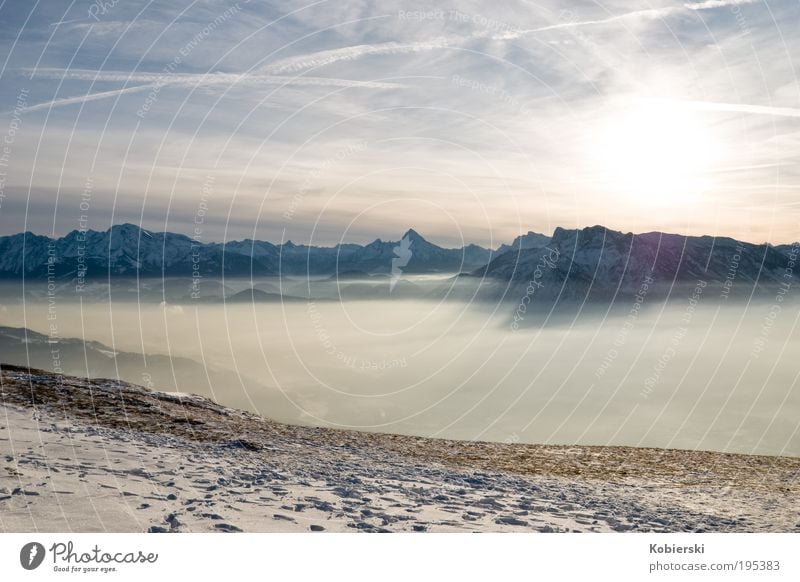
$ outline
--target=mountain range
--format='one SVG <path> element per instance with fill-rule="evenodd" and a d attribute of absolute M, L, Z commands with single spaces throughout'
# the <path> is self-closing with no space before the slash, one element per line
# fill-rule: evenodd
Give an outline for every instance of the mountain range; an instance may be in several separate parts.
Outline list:
<path fill-rule="evenodd" d="M 79 276 L 84 278 L 190 276 L 218 277 L 294 275 L 330 275 L 342 273 L 390 273 L 399 242 L 378 239 L 366 245 L 342 244 L 331 247 L 296 245 L 290 241 L 279 245 L 264 241 L 250 240 L 202 243 L 182 234 L 149 231 L 132 224 L 120 224 L 102 232 L 92 230 L 71 232 L 64 237 L 55 239 L 28 232 L 0 237 L 0 278 L 9 279 L 26 278 L 39 279 L 48 277 L 67 278 Z M 410 259 L 403 268 L 404 273 L 423 273 L 471 271 L 487 264 L 493 255 L 491 250 L 471 244 L 462 248 L 446 249 L 429 242 L 411 228 L 401 238 L 410 241 Z"/>
<path fill-rule="evenodd" d="M 527 286 L 538 296 L 572 299 L 607 297 L 637 293 L 646 284 L 646 291 L 655 289 L 668 290 L 676 286 L 693 285 L 699 282 L 721 285 L 723 293 L 729 293 L 735 282 L 738 294 L 763 291 L 777 293 L 782 284 L 793 281 L 793 267 L 800 254 L 800 244 L 776 246 L 743 242 L 724 237 L 688 236 L 655 232 L 637 234 L 614 231 L 600 225 L 577 230 L 557 228 L 544 246 L 540 244 L 502 254 L 492 259 L 487 266 L 474 271 L 471 275 L 508 282 L 513 286 Z"/>
<path fill-rule="evenodd" d="M 791 279 L 800 248 L 798 244 L 776 246 L 743 242 L 723 237 L 691 236 L 654 232 L 639 234 L 617 232 L 599 225 L 580 229 L 556 228 L 552 236 L 529 232 L 494 250 L 474 245 L 448 249 L 433 244 L 411 228 L 400 238 L 408 252 L 402 261 L 402 274 L 462 273 L 461 279 L 500 282 L 511 287 L 535 285 L 536 294 L 562 298 L 618 295 L 636 292 L 648 278 L 662 288 L 703 281 L 738 289 L 771 289 Z M 252 240 L 200 243 L 183 234 L 149 231 L 131 224 L 121 224 L 104 231 L 74 231 L 58 239 L 27 233 L 0 237 L 0 279 L 44 279 L 51 275 L 67 282 L 80 274 L 87 279 L 186 277 L 199 274 L 208 281 L 215 277 L 252 277 L 286 275 L 327 276 L 336 281 L 395 275 L 392 264 L 404 253 L 398 241 L 376 240 L 366 245 L 342 244 L 331 247 L 310 246 Z M 250 289 L 241 298 L 253 300 L 256 293 Z M 278 300 L 274 288 L 260 290 Z"/>

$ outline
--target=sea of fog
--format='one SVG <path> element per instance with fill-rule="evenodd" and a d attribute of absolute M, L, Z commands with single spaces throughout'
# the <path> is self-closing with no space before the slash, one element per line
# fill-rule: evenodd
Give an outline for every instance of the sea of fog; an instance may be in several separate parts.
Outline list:
<path fill-rule="evenodd" d="M 182 388 L 282 421 L 425 436 L 514 442 L 668 447 L 800 456 L 800 335 L 797 330 L 798 309 L 785 304 L 778 314 L 770 301 L 754 303 L 699 302 L 696 306 L 685 298 L 607 314 L 602 310 L 563 313 L 557 318 L 512 330 L 509 304 L 427 300 L 364 300 L 225 304 L 209 302 L 61 301 L 55 305 L 42 298 L 0 305 L 0 323 L 65 338 L 74 337 L 102 342 L 115 350 L 186 357 L 203 363 L 209 370 L 235 371 L 224 382 L 211 380 Z M 148 383 L 145 363 L 140 376 L 126 372 L 125 380 Z"/>

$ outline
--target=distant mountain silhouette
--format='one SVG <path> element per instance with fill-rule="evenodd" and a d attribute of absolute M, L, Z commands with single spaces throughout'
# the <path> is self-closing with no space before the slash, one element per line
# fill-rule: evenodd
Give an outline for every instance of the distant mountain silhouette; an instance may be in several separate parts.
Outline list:
<path fill-rule="evenodd" d="M 518 236 L 512 243 L 511 245 L 502 244 L 498 249 L 496 255 L 500 255 L 510 251 L 516 251 L 544 246 L 549 242 L 551 237 L 546 235 L 530 231 L 527 234 Z"/>
<path fill-rule="evenodd" d="M 765 291 L 776 293 L 779 285 L 785 282 L 790 253 L 799 247 L 790 245 L 776 246 L 740 242 L 729 238 L 705 236 L 687 236 L 654 232 L 641 234 L 623 233 L 599 226 L 572 230 L 556 228 L 550 240 L 539 246 L 502 254 L 471 274 L 523 286 L 532 286 L 537 297 L 558 297 L 562 299 L 574 299 L 606 297 L 636 293 L 646 279 L 651 279 L 650 289 L 668 290 L 673 287 L 702 281 L 754 292 Z"/>
<path fill-rule="evenodd" d="M 342 244 L 331 247 L 296 245 L 290 241 L 280 245 L 264 241 L 246 240 L 221 243 L 199 243 L 182 234 L 149 231 L 132 224 L 121 224 L 102 232 L 89 230 L 85 232 L 73 231 L 64 237 L 55 239 L 27 232 L 0 238 L 0 278 L 13 279 L 22 277 L 40 279 L 52 276 L 60 278 L 81 277 L 85 278 L 187 276 L 200 274 L 204 277 L 227 276 L 320 275 L 352 272 L 389 273 L 398 241 L 384 241 L 378 239 L 367 245 Z M 412 229 L 404 235 L 412 241 L 411 259 L 403 269 L 404 273 L 424 273 L 468 271 L 487 264 L 493 254 L 490 250 L 472 244 L 460 249 L 446 249 L 429 242 Z"/>
<path fill-rule="evenodd" d="M 799 252 L 797 245 L 774 246 L 741 242 L 725 237 L 687 236 L 654 232 L 640 234 L 624 233 L 597 226 L 580 229 L 556 228 L 551 238 L 531 231 L 494 251 L 475 245 L 446 249 L 430 242 L 411 228 L 397 242 L 378 239 L 366 245 L 342 244 L 331 247 L 296 245 L 290 241 L 280 245 L 264 241 L 248 240 L 219 243 L 199 243 L 182 234 L 149 231 L 130 224 L 121 224 L 104 231 L 73 232 L 57 240 L 29 233 L 0 237 L 0 279 L 46 279 L 49 275 L 68 282 L 79 276 L 96 279 L 183 277 L 180 293 L 188 295 L 193 275 L 201 274 L 206 282 L 213 278 L 288 275 L 310 275 L 353 280 L 379 275 L 398 283 L 403 275 L 433 273 L 465 273 L 515 285 L 524 285 L 535 279 L 538 295 L 582 298 L 635 292 L 650 273 L 657 286 L 679 285 L 701 279 L 711 283 L 737 282 L 736 289 L 773 287 L 783 281 L 790 254 Z M 280 299 L 277 287 L 244 291 L 232 300 L 269 301 Z M 224 291 L 206 286 L 203 296 L 220 297 Z M 377 293 L 366 286 L 362 293 Z M 397 294 L 409 293 L 408 286 Z"/>

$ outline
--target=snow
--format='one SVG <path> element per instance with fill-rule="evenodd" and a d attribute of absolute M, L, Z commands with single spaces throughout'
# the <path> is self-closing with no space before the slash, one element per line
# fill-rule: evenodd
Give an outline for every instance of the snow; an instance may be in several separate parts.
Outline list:
<path fill-rule="evenodd" d="M 4 400 L 0 412 L 0 532 L 70 531 L 83 532 L 257 532 L 361 531 L 452 532 L 479 531 L 519 532 L 728 531 L 800 531 L 797 477 L 800 459 L 618 448 L 548 447 L 445 441 L 282 425 L 190 395 L 155 392 L 122 383 L 27 375 L 16 370 L 3 370 Z M 37 402 L 36 412 L 24 404 L 32 386 Z M 509 459 L 517 470 L 498 470 Z M 526 461 L 539 468 L 527 471 Z"/>

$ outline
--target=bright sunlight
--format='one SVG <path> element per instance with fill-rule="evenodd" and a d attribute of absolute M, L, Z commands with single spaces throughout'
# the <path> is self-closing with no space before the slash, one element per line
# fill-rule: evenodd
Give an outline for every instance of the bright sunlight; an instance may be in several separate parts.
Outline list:
<path fill-rule="evenodd" d="M 641 202 L 658 204 L 688 201 L 709 190 L 713 185 L 711 171 L 720 158 L 720 144 L 702 118 L 702 114 L 665 100 L 649 100 L 632 103 L 630 109 L 621 112 L 601 126 L 595 152 L 603 182 L 609 189 Z"/>

